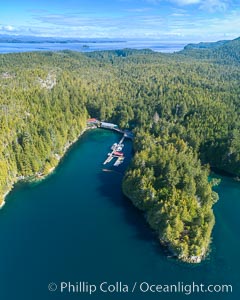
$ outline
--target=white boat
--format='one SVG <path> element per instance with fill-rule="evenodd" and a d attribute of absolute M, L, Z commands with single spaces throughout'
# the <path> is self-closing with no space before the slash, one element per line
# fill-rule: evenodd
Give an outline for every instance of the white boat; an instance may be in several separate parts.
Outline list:
<path fill-rule="evenodd" d="M 119 157 L 114 164 L 114 166 L 119 166 L 122 162 L 123 164 L 124 158 L 125 157 Z"/>
<path fill-rule="evenodd" d="M 114 143 L 111 148 L 112 150 L 116 150 L 114 149 L 119 145 L 116 143 Z"/>

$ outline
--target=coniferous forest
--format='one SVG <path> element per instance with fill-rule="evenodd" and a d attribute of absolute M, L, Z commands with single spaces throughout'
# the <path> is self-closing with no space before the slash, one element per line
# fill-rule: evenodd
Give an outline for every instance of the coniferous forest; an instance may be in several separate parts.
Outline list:
<path fill-rule="evenodd" d="M 156 53 L 150 50 L 124 50 L 82 53 L 68 51 L 54 52 L 37 52 L 0 55 L 0 205 L 5 195 L 18 180 L 29 180 L 48 174 L 56 165 L 70 144 L 75 141 L 85 128 L 89 116 L 116 123 L 122 128 L 128 128 L 134 131 L 134 156 L 123 180 L 123 191 L 140 210 L 144 211 L 147 221 L 156 232 L 161 243 L 167 246 L 176 257 L 189 262 L 198 262 L 206 253 L 209 246 L 214 220 L 212 206 L 219 198 L 212 188 L 218 183 L 216 179 L 209 177 L 211 168 L 238 177 L 240 176 L 240 51 L 240 39 L 204 47 L 188 47 L 179 53 L 169 54 Z"/>

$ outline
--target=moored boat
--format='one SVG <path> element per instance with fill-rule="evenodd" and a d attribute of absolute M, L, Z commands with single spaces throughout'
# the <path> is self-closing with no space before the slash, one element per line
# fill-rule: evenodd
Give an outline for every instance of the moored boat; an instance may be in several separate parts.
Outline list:
<path fill-rule="evenodd" d="M 115 151 L 112 153 L 116 156 L 123 156 L 123 152 Z"/>

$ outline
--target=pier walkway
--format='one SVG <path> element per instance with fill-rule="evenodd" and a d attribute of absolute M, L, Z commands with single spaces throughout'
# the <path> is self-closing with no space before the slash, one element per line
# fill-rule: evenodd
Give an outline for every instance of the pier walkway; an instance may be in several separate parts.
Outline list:
<path fill-rule="evenodd" d="M 134 136 L 132 132 L 127 130 L 122 130 L 118 128 L 113 128 L 111 129 L 115 131 L 123 134 L 125 138 L 133 139 Z"/>

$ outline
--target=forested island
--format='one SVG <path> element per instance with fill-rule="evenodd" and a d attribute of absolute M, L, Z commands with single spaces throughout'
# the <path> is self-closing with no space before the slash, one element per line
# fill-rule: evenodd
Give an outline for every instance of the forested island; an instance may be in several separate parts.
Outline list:
<path fill-rule="evenodd" d="M 134 131 L 134 157 L 123 179 L 123 191 L 127 197 L 131 199 L 135 206 L 144 211 L 148 223 L 155 230 L 160 241 L 179 259 L 189 262 L 200 262 L 207 252 L 211 238 L 211 232 L 215 222 L 212 207 L 219 197 L 213 190 L 216 180 L 209 177 L 211 168 L 225 172 L 236 177 L 240 176 L 240 108 L 239 103 L 240 87 L 239 83 L 240 39 L 203 47 L 191 46 L 180 52 L 172 54 L 156 53 L 150 50 L 123 50 L 82 53 L 68 51 L 54 52 L 37 52 L 0 55 L 0 124 L 1 128 L 0 159 L 0 204 L 4 202 L 4 197 L 18 180 L 33 180 L 45 176 L 56 166 L 68 147 L 75 141 L 86 127 L 86 121 L 89 116 L 119 124 L 120 128 L 129 128 Z"/>

